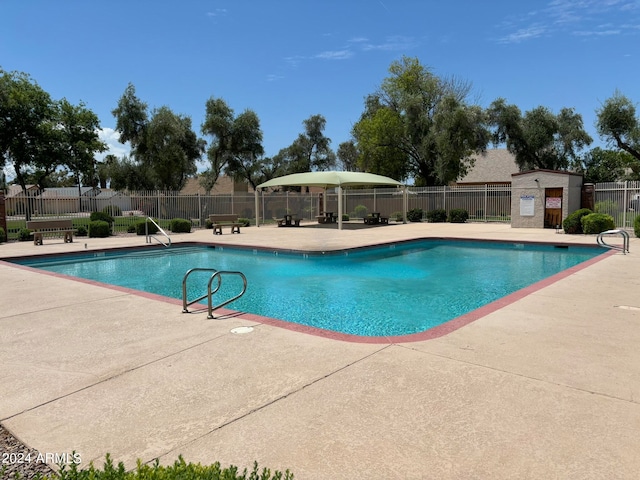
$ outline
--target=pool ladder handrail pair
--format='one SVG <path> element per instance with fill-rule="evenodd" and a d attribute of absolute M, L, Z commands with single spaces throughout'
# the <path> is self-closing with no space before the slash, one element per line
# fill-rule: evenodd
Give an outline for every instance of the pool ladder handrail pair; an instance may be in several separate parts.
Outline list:
<path fill-rule="evenodd" d="M 149 216 L 145 221 L 145 231 L 146 243 L 151 243 L 151 239 L 154 239 L 167 248 L 171 246 L 171 239 L 167 233 Z M 150 235 L 148 231 L 148 224 L 147 220 L 152 222 L 158 229 L 167 239 L 166 243 L 155 235 Z"/>
<path fill-rule="evenodd" d="M 629 253 L 629 234 L 625 230 L 619 229 L 615 229 L 613 230 L 609 230 L 599 233 L 597 237 L 597 244 L 603 247 L 620 251 L 624 254 Z M 623 240 L 622 246 L 618 245 L 613 245 L 606 243 L 603 237 L 606 235 L 617 235 L 619 234 L 622 236 Z"/>
<path fill-rule="evenodd" d="M 207 303 L 208 319 L 213 319 L 213 311 L 218 309 L 238 299 L 246 292 L 247 286 L 247 280 L 244 274 L 238 271 L 229 271 L 217 270 L 213 268 L 192 268 L 185 273 L 182 283 L 183 309 L 183 313 L 189 313 L 188 306 L 207 298 Z M 241 292 L 230 299 L 223 302 L 215 306 L 212 305 L 212 297 L 220 288 L 222 284 L 222 275 L 233 275 L 241 277 L 243 283 L 243 287 Z M 209 279 L 207 287 L 207 293 L 198 298 L 191 301 L 187 301 L 187 280 L 190 274 L 197 271 L 203 271 L 214 272 Z M 212 290 L 212 284 L 214 279 L 218 279 L 218 283 L 214 290 Z"/>

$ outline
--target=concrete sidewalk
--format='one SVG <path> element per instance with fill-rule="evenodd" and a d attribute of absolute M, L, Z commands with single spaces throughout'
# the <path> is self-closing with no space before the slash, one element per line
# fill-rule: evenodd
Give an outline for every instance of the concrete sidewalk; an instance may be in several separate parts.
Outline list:
<path fill-rule="evenodd" d="M 632 238 L 630 255 L 614 254 L 442 337 L 414 343 L 388 344 L 351 343 L 284 329 L 242 315 L 207 321 L 205 313 L 183 314 L 178 303 L 46 274 L 0 262 L 2 297 L 0 312 L 0 422 L 20 440 L 44 453 L 79 452 L 83 463 L 101 463 L 107 453 L 133 467 L 136 458 L 172 463 L 181 453 L 187 461 L 251 467 L 254 460 L 271 469 L 290 469 L 298 479 L 342 478 L 473 479 L 638 479 L 640 474 L 640 239 Z M 211 230 L 172 236 L 172 240 L 307 250 L 328 250 L 425 237 L 444 237 L 595 244 L 595 237 L 558 235 L 553 230 L 517 229 L 495 224 L 405 224 L 350 230 L 310 228 L 248 227 L 239 235 L 212 236 Z M 38 248 L 30 243 L 0 244 L 0 258 L 145 245 L 143 236 L 77 240 L 71 245 L 54 238 Z M 232 328 L 254 326 L 252 333 L 234 335 Z"/>

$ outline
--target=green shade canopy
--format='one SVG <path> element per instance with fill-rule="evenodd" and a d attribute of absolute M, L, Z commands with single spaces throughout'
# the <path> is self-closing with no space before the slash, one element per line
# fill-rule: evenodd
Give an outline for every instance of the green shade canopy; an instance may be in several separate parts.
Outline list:
<path fill-rule="evenodd" d="M 359 172 L 335 171 L 320 171 L 316 172 L 310 172 L 298 173 L 275 178 L 257 186 L 257 189 L 262 189 L 267 187 L 288 186 L 316 186 L 326 188 L 372 185 L 401 186 L 401 183 L 391 178 L 375 174 Z"/>

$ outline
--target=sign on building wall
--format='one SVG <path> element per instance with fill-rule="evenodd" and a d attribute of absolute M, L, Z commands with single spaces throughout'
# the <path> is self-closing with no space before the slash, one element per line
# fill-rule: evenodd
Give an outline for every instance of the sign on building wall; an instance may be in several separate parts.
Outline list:
<path fill-rule="evenodd" d="M 534 216 L 535 210 L 535 195 L 521 195 L 520 198 L 520 216 Z"/>
<path fill-rule="evenodd" d="M 562 198 L 560 197 L 547 197 L 546 199 L 546 203 L 545 208 L 550 209 L 558 209 L 562 208 Z"/>

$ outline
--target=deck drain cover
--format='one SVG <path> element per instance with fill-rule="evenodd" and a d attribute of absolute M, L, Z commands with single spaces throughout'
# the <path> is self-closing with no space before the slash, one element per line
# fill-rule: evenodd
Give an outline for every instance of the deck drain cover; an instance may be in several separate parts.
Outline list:
<path fill-rule="evenodd" d="M 231 333 L 238 334 L 246 334 L 251 332 L 254 330 L 253 327 L 248 327 L 245 326 L 241 327 L 237 327 L 230 330 Z"/>

